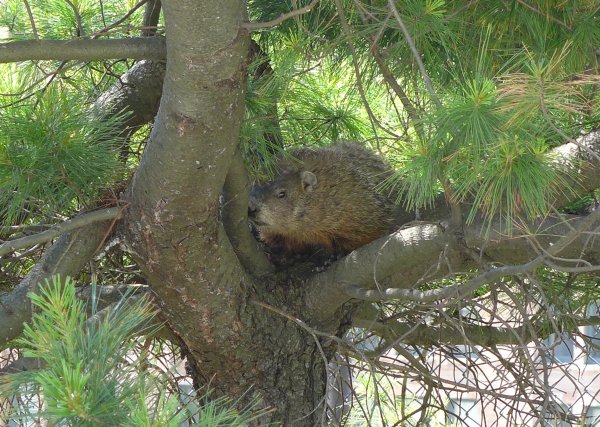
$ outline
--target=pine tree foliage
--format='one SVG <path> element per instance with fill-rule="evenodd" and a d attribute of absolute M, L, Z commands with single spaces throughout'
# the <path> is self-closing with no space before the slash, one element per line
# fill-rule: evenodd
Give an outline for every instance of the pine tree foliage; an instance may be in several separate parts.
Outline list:
<path fill-rule="evenodd" d="M 66 39 L 79 36 L 93 36 L 113 22 L 118 21 L 132 9 L 138 2 L 132 0 L 100 2 L 93 0 L 83 0 L 68 2 L 57 0 L 34 0 L 28 2 L 36 27 L 37 34 L 40 38 L 55 39 Z M 10 40 L 29 39 L 31 32 L 31 22 L 22 2 L 17 0 L 8 0 L 0 3 L 0 25 L 5 26 L 10 30 Z M 111 31 L 111 35 L 124 36 L 130 35 L 142 24 L 143 8 L 138 7 L 123 23 Z"/>
<path fill-rule="evenodd" d="M 15 223 L 16 218 L 30 217 L 34 221 L 46 222 L 52 214 L 70 215 L 81 208 L 91 208 L 99 193 L 125 178 L 125 169 L 119 161 L 119 152 L 124 137 L 120 134 L 125 114 L 101 118 L 90 106 L 92 100 L 112 83 L 118 75 L 128 69 L 129 64 L 123 62 L 78 64 L 65 62 L 47 61 L 37 63 L 1 64 L 0 91 L 3 95 L 0 112 L 0 224 L 7 225 Z M 60 1 L 32 1 L 27 3 L 31 11 L 31 20 L 23 2 L 10 0 L 0 3 L 0 38 L 5 41 L 31 38 L 33 19 L 37 38 L 66 39 L 77 36 L 90 36 L 121 18 L 134 6 L 136 2 L 112 2 L 80 1 L 71 3 Z M 141 25 L 142 7 L 138 9 L 109 33 L 118 36 L 131 35 L 132 29 Z"/>
<path fill-rule="evenodd" d="M 98 309 L 98 294 L 94 287 L 89 307 L 78 297 L 74 282 L 69 277 L 64 283 L 57 277 L 42 286 L 38 294 L 28 294 L 36 310 L 30 324 L 26 325 L 23 337 L 16 342 L 25 356 L 40 359 L 43 369 L 1 376 L 0 393 L 4 396 L 22 394 L 41 397 L 40 405 L 24 404 L 14 408 L 11 418 L 28 423 L 39 420 L 62 426 L 118 426 L 176 427 L 189 420 L 196 420 L 195 425 L 203 427 L 232 426 L 244 426 L 262 415 L 252 404 L 241 411 L 233 408 L 235 403 L 226 398 L 211 398 L 210 394 L 196 399 L 200 407 L 195 406 L 192 412 L 184 405 L 180 395 L 167 386 L 170 375 L 158 373 L 149 368 L 150 355 L 146 352 L 139 353 L 140 343 L 155 334 L 158 328 L 153 320 L 156 313 L 146 297 L 130 300 L 131 293 L 124 294 L 119 303 L 103 310 Z"/>
<path fill-rule="evenodd" d="M 0 110 L 0 216 L 6 224 L 10 224 L 26 209 L 49 215 L 66 208 L 72 211 L 82 206 L 90 206 L 101 188 L 105 188 L 118 181 L 124 171 L 118 160 L 119 134 L 124 115 L 105 117 L 95 115 L 91 109 L 83 107 L 87 104 L 85 100 L 68 93 L 61 93 L 58 88 L 50 88 L 34 99 Z"/>
<path fill-rule="evenodd" d="M 394 8 L 406 26 L 432 83 L 433 93 L 427 90 L 423 76 L 387 2 L 340 2 L 343 14 L 328 2 L 320 2 L 316 12 L 296 18 L 298 25 L 289 22 L 268 33 L 260 33 L 259 42 L 276 58 L 283 47 L 283 59 L 296 58 L 295 65 L 274 66 L 274 79 L 294 68 L 294 81 L 279 106 L 288 144 L 298 141 L 316 144 L 344 139 L 372 140 L 391 156 L 399 170 L 391 185 L 404 189 L 401 202 L 412 209 L 430 205 L 443 187 L 450 187 L 455 201 L 473 203 L 470 218 L 481 212 L 490 220 L 500 213 L 509 222 L 518 216 L 535 217 L 546 211 L 556 194 L 569 191 L 561 169 L 547 154 L 549 148 L 585 129 L 592 129 L 599 119 L 597 106 L 598 62 L 595 52 L 599 40 L 598 5 L 592 1 L 535 1 L 528 8 L 518 2 L 479 1 L 475 3 L 437 0 L 396 2 Z M 413 102 L 416 114 L 411 114 L 381 76 L 381 71 L 372 59 L 374 54 L 380 55 L 398 83 Z M 284 5 L 255 1 L 257 18 L 265 20 L 283 14 Z M 346 93 L 334 90 L 339 79 L 345 79 Z M 355 66 L 351 80 L 341 77 Z M 364 88 L 365 96 L 358 96 L 359 84 Z M 390 141 L 390 129 L 396 129 L 395 138 Z M 373 118 L 364 112 L 370 106 Z M 309 54 L 299 55 L 313 45 Z M 344 24 L 352 30 L 345 35 Z M 388 85 L 387 94 L 379 89 Z"/>
<path fill-rule="evenodd" d="M 256 61 L 255 68 L 268 63 L 273 73 L 250 77 L 247 101 L 247 118 L 243 134 L 247 158 L 256 174 L 262 173 L 258 164 L 267 161 L 282 145 L 307 144 L 321 145 L 341 140 L 363 140 L 390 156 L 399 172 L 389 185 L 403 189 L 400 202 L 412 209 L 430 205 L 443 187 L 450 188 L 454 201 L 473 203 L 470 218 L 481 212 L 489 219 L 501 213 L 509 223 L 514 216 L 535 216 L 546 210 L 557 191 L 569 192 L 560 178 L 562 172 L 544 152 L 574 135 L 573 123 L 580 123 L 589 130 L 598 119 L 597 103 L 598 61 L 594 53 L 600 39 L 596 4 L 592 1 L 536 1 L 527 7 L 517 1 L 510 5 L 493 1 L 481 1 L 476 4 L 439 0 L 412 0 L 389 6 L 388 2 L 319 2 L 314 10 L 261 33 L 255 38 L 265 55 Z M 133 5 L 126 2 L 78 2 L 74 8 L 61 1 L 30 3 L 39 35 L 50 38 L 65 38 L 82 31 L 88 36 L 124 14 Z M 19 1 L 3 3 L 3 22 L 13 39 L 30 32 L 30 22 Z M 285 2 L 254 1 L 249 4 L 250 17 L 258 21 L 273 19 L 293 7 Z M 414 112 L 401 101 L 372 57 L 378 55 L 412 103 Z M 425 87 L 424 78 L 393 11 L 404 23 L 432 83 L 433 93 Z M 102 77 L 87 66 L 65 82 L 81 91 L 81 85 Z M 139 9 L 113 31 L 127 31 L 140 23 Z M 497 175 L 505 177 L 490 187 L 489 179 Z M 91 179 L 90 186 L 103 186 L 102 179 Z M 84 91 L 99 90 L 98 81 Z M 15 211 L 22 209 L 23 200 L 17 200 Z M 43 167 L 30 175 L 44 175 Z M 28 197 L 45 199 L 33 191 Z M 20 114 L 29 115 L 26 105 Z M 19 116 L 11 110 L 7 117 Z"/>
<path fill-rule="evenodd" d="M 148 301 L 142 298 L 131 304 L 122 303 L 111 309 L 101 318 L 87 318 L 84 303 L 77 298 L 74 283 L 69 278 L 64 284 L 57 278 L 40 289 L 39 294 L 30 294 L 31 301 L 38 310 L 34 315 L 31 323 L 25 327 L 23 338 L 19 339 L 18 345 L 24 349 L 25 356 L 41 359 L 47 367 L 38 371 L 15 374 L 2 385 L 4 395 L 10 395 L 26 385 L 40 390 L 45 404 L 43 418 L 61 425 L 96 426 L 101 425 L 124 425 L 131 409 L 139 413 L 143 408 L 127 408 L 126 401 L 131 405 L 140 403 L 135 397 L 148 386 L 143 373 L 123 363 L 136 346 L 135 331 L 153 332 L 149 328 L 153 315 Z M 163 405 L 157 413 L 168 410 L 173 418 L 175 409 L 173 403 L 163 398 L 155 402 Z M 33 417 L 37 414 L 27 414 L 29 407 L 23 407 L 21 417 Z M 92 316 L 96 315 L 96 302 L 92 300 Z M 148 425 L 176 425 L 176 423 L 168 423 Z"/>

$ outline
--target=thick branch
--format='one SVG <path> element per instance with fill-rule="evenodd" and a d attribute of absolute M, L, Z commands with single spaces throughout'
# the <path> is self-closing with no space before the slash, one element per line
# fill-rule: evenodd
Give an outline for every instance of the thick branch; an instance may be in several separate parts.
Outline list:
<path fill-rule="evenodd" d="M 103 222 L 97 222 L 77 229 L 60 237 L 46 252 L 42 258 L 14 290 L 0 295 L 0 346 L 17 337 L 21 334 L 24 322 L 28 321 L 31 316 L 31 304 L 26 294 L 31 291 L 35 292 L 38 284 L 46 279 L 50 280 L 55 275 L 59 275 L 63 278 L 77 275 L 79 272 L 92 257 L 105 238 L 111 224 L 110 220 Z"/>
<path fill-rule="evenodd" d="M 420 291 L 416 289 L 400 289 L 394 288 L 381 290 L 377 289 L 365 289 L 354 286 L 345 286 L 344 290 L 350 297 L 368 301 L 381 301 L 393 299 L 423 303 L 446 299 L 460 300 L 468 296 L 482 285 L 503 277 L 531 272 L 546 263 L 559 268 L 556 262 L 551 261 L 556 257 L 587 230 L 600 223 L 600 209 L 592 214 L 579 220 L 576 227 L 572 225 L 569 233 L 552 244 L 545 250 L 540 251 L 540 255 L 525 264 L 497 267 L 478 275 L 467 282 L 428 291 Z M 593 266 L 587 262 L 584 267 L 579 267 L 579 271 L 600 271 L 600 265 Z M 580 264 L 578 258 L 572 264 Z"/>
<path fill-rule="evenodd" d="M 243 338 L 239 326 L 239 307 L 251 281 L 238 259 L 221 222 L 222 209 L 220 197 L 237 148 L 244 110 L 245 72 L 249 35 L 241 26 L 247 19 L 245 6 L 236 0 L 204 2 L 201 7 L 190 1 L 163 0 L 162 6 L 167 36 L 167 67 L 160 106 L 152 132 L 130 186 L 125 196 L 130 203 L 129 214 L 123 230 L 124 240 L 160 302 L 162 312 L 193 354 L 199 382 L 201 373 L 214 369 L 222 383 L 240 381 L 240 376 L 230 369 L 235 359 L 244 357 L 235 348 Z M 219 25 L 214 25 L 215 17 L 219 17 Z M 206 363 L 200 370 L 200 360 Z"/>
<path fill-rule="evenodd" d="M 238 258 L 247 271 L 259 276 L 274 270 L 272 265 L 259 247 L 256 240 L 250 232 L 247 218 L 249 190 L 250 186 L 245 166 L 239 148 L 235 154 L 224 184 L 224 201 L 222 211 L 223 223 Z"/>
<path fill-rule="evenodd" d="M 166 56 L 165 38 L 157 37 L 138 37 L 140 38 L 116 39 L 107 39 L 39 40 L 19 41 L 0 43 L 0 63 L 5 63 L 32 60 L 70 60 L 89 61 L 109 59 L 120 59 L 125 58 L 163 60 Z"/>
<path fill-rule="evenodd" d="M 140 61 L 129 70 L 109 89 L 98 98 L 94 105 L 95 109 L 103 114 L 114 114 L 124 111 L 131 113 L 124 124 L 125 128 L 135 128 L 152 121 L 156 115 L 161 97 L 165 70 L 165 63 L 161 61 Z"/>
<path fill-rule="evenodd" d="M 530 230 L 523 230 L 520 235 L 510 235 L 498 224 L 489 237 L 478 227 L 468 227 L 465 231 L 467 244 L 472 248 L 482 248 L 486 256 L 501 264 L 526 264 L 505 267 L 488 272 L 469 283 L 425 294 L 413 291 L 419 284 L 473 267 L 473 260 L 464 258 L 459 247 L 451 244 L 452 236 L 439 228 L 429 225 L 421 225 L 402 230 L 359 249 L 335 264 L 328 270 L 309 279 L 307 296 L 315 316 L 331 315 L 337 308 L 350 299 L 347 290 L 353 296 L 365 296 L 367 300 L 375 300 L 374 294 L 382 291 L 384 300 L 386 292 L 410 300 L 417 300 L 421 297 L 428 301 L 450 296 L 457 297 L 469 290 L 476 289 L 480 284 L 500 276 L 521 273 L 532 269 L 559 254 L 563 260 L 555 260 L 557 265 L 580 265 L 584 259 L 590 265 L 600 265 L 600 239 L 590 239 L 590 235 L 581 229 L 597 229 L 600 225 L 598 219 L 599 213 L 586 217 L 574 217 L 568 222 L 562 217 L 550 217 L 531 225 Z M 412 289 L 406 292 L 385 290 L 385 288 Z M 366 288 L 357 293 L 350 285 Z M 364 293 L 371 288 L 372 292 Z"/>
<path fill-rule="evenodd" d="M 56 225 L 46 231 L 6 242 L 0 245 L 0 257 L 19 249 L 30 247 L 38 244 L 47 242 L 67 232 L 98 222 L 116 218 L 122 208 L 116 207 L 114 208 L 102 209 L 77 216 L 62 223 Z"/>
<path fill-rule="evenodd" d="M 401 230 L 389 236 L 384 237 L 356 250 L 330 267 L 327 271 L 314 276 L 307 282 L 307 306 L 314 309 L 313 315 L 317 317 L 332 315 L 339 306 L 349 299 L 344 289 L 348 285 L 374 288 L 378 286 L 389 287 L 392 282 L 395 288 L 410 288 L 430 278 L 444 276 L 448 271 L 448 264 L 457 265 L 462 264 L 462 256 L 459 250 L 451 248 L 451 239 L 439 225 L 423 224 Z"/>

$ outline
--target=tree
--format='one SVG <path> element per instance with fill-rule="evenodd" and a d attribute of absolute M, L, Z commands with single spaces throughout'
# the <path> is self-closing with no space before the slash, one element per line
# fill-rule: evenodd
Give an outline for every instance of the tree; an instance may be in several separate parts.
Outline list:
<path fill-rule="evenodd" d="M 598 299 L 598 211 L 576 210 L 570 202 L 589 203 L 600 183 L 597 95 L 600 30 L 595 2 L 495 1 L 318 2 L 283 4 L 209 0 L 199 4 L 187 1 L 139 2 L 130 9 L 116 1 L 105 11 L 93 2 L 3 3 L 12 37 L 25 29 L 29 40 L 3 43 L 0 61 L 62 60 L 48 78 L 46 65 L 13 74 L 31 83 L 15 99 L 5 103 L 2 184 L 4 234 L 20 231 L 42 219 L 99 204 L 98 189 L 111 183 L 116 168 L 134 171 L 123 192 L 108 208 L 82 215 L 38 235 L 9 240 L 0 246 L 0 253 L 12 265 L 0 306 L 4 343 L 18 337 L 32 312 L 25 294 L 53 274 L 76 275 L 109 240 L 118 242 L 139 267 L 169 329 L 176 335 L 197 385 L 211 384 L 221 395 L 238 396 L 251 389 L 284 425 L 316 425 L 325 421 L 328 368 L 336 353 L 352 357 L 372 371 L 414 376 L 426 387 L 425 404 L 443 407 L 442 391 L 460 386 L 432 371 L 430 354 L 441 356 L 458 345 L 478 346 L 498 360 L 517 396 L 493 390 L 482 394 L 525 405 L 534 418 L 569 416 L 547 396 L 550 384 L 535 369 L 546 358 L 538 342 L 553 333 L 574 331 L 599 319 L 585 315 L 590 302 Z M 372 147 L 389 157 L 399 171 L 391 184 L 409 213 L 418 211 L 417 220 L 339 260 L 327 268 L 273 267 L 247 227 L 248 169 L 265 162 L 280 143 L 322 144 L 346 138 L 370 139 Z M 77 133 L 97 140 L 81 148 L 96 160 L 78 163 L 72 155 L 34 163 L 33 147 L 22 164 L 18 148 L 47 137 L 59 113 L 63 142 Z M 113 85 L 94 101 L 94 112 L 84 111 L 94 132 L 77 132 L 85 122 L 71 97 L 61 109 L 55 85 L 90 94 L 102 87 L 96 63 L 87 62 L 76 79 L 68 74 L 72 61 L 101 61 L 120 58 L 166 60 L 166 69 L 158 62 L 104 64 L 102 77 L 116 74 Z M 60 236 L 38 260 L 22 263 L 14 251 Z M 354 344 L 370 336 L 381 338 L 369 352 Z M 391 348 L 401 355 L 390 368 L 381 360 Z M 155 31 L 158 7 L 162 7 L 164 35 Z M 144 18 L 143 37 L 130 37 L 132 29 Z M 137 164 L 128 153 L 141 144 L 145 148 Z M 38 164 L 53 181 L 36 179 Z M 30 103 L 40 86 L 47 99 Z M 145 145 L 144 125 L 151 121 L 152 130 Z M 502 345 L 512 345 L 511 355 L 501 352 Z M 401 417 L 409 417 L 410 408 L 402 406 Z M 113 135 L 106 145 L 100 143 L 104 134 Z M 113 155 L 116 163 L 98 164 Z M 139 13 L 146 3 L 146 18 Z"/>

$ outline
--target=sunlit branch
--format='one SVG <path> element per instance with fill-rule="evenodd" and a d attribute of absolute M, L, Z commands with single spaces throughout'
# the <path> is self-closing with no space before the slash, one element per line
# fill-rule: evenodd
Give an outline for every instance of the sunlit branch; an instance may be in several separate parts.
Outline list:
<path fill-rule="evenodd" d="M 165 59 L 166 55 L 165 39 L 161 37 L 139 37 L 123 39 L 99 39 L 95 40 L 85 39 L 63 40 L 39 40 L 17 41 L 5 43 L 0 43 L 0 63 L 6 63 L 33 60 L 72 60 L 87 61 L 128 58 L 133 59 L 152 59 L 156 60 Z"/>
<path fill-rule="evenodd" d="M 0 257 L 19 249 L 30 247 L 40 243 L 45 243 L 67 232 L 98 222 L 116 218 L 119 214 L 122 208 L 118 207 L 102 209 L 77 216 L 62 223 L 58 224 L 47 230 L 33 235 L 24 237 L 6 242 L 0 245 Z"/>

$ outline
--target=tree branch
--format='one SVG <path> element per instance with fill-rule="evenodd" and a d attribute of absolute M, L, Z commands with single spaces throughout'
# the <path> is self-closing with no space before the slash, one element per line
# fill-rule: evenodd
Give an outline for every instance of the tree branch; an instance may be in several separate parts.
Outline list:
<path fill-rule="evenodd" d="M 134 59 L 147 59 L 160 60 L 165 59 L 166 55 L 165 39 L 161 37 L 140 37 L 124 39 L 103 39 L 93 40 L 85 39 L 63 40 L 39 40 L 17 41 L 5 43 L 0 43 L 0 63 L 5 63 L 32 60 L 73 60 L 86 61 L 129 58 Z"/>
<path fill-rule="evenodd" d="M 89 224 L 63 235 L 49 248 L 41 259 L 15 289 L 10 292 L 0 294 L 0 341 L 0 346 L 19 336 L 23 329 L 23 323 L 28 321 L 31 317 L 31 305 L 27 292 L 35 292 L 39 283 L 56 275 L 60 275 L 63 280 L 68 276 L 75 277 L 79 272 L 92 257 L 110 229 L 111 221 L 105 221 Z"/>
<path fill-rule="evenodd" d="M 339 307 L 350 299 L 348 292 L 354 297 L 363 297 L 368 301 L 387 299 L 386 296 L 416 301 L 423 297 L 426 302 L 451 296 L 458 297 L 497 277 L 530 271 L 559 252 L 573 264 L 583 259 L 600 266 L 600 240 L 590 238 L 584 230 L 600 227 L 598 219 L 600 212 L 596 211 L 591 216 L 571 218 L 568 223 L 563 217 L 549 217 L 516 235 L 516 229 L 511 236 L 499 222 L 487 237 L 478 225 L 465 228 L 466 241 L 470 248 L 479 248 L 498 263 L 507 264 L 519 264 L 526 261 L 524 265 L 508 266 L 492 270 L 465 284 L 424 293 L 413 290 L 427 281 L 442 278 L 448 274 L 474 267 L 472 260 L 464 258 L 459 247 L 452 244 L 453 236 L 440 228 L 429 225 L 418 225 L 395 233 L 375 241 L 355 251 L 326 271 L 312 277 L 307 284 L 307 300 L 315 316 L 329 316 Z M 411 291 L 384 290 L 389 287 Z M 540 257 L 538 247 L 546 248 Z M 358 291 L 350 286 L 357 286 L 364 289 Z M 383 298 L 374 297 L 381 291 Z"/>
<path fill-rule="evenodd" d="M 159 21 L 161 10 L 161 4 L 160 0 L 151 0 L 146 3 L 144 12 L 142 36 L 148 37 L 156 35 L 156 27 Z"/>
<path fill-rule="evenodd" d="M 388 85 L 400 100 L 419 136 L 424 137 L 423 127 L 421 121 L 420 114 L 402 87 L 400 86 L 392 72 L 386 64 L 377 45 L 379 34 L 370 37 L 372 43 L 370 51 L 379 69 L 382 76 Z M 369 20 L 364 11 L 357 7 L 363 23 L 365 25 L 369 25 Z M 385 29 L 386 20 L 382 26 L 381 31 Z"/>
<path fill-rule="evenodd" d="M 162 97 L 152 132 L 130 185 L 124 196 L 130 203 L 129 214 L 122 230 L 124 239 L 134 259 L 138 261 L 148 284 L 160 299 L 162 312 L 194 355 L 195 361 L 208 360 L 224 375 L 230 375 L 230 359 L 213 357 L 224 352 L 224 346 L 234 348 L 240 341 L 239 321 L 241 301 L 252 282 L 236 255 L 222 222 L 221 196 L 230 167 L 237 148 L 243 117 L 245 86 L 245 70 L 249 39 L 248 32 L 240 26 L 247 21 L 245 5 L 234 0 L 203 3 L 202 8 L 192 7 L 190 2 L 161 1 L 167 32 L 167 66 Z M 233 351 L 226 351 L 233 358 L 240 356 Z M 218 15 L 219 25 L 212 25 Z M 212 354 L 207 359 L 199 354 Z"/>
<path fill-rule="evenodd" d="M 390 343 L 397 342 L 408 345 L 417 345 L 421 346 L 445 344 L 450 345 L 460 345 L 465 344 L 465 336 L 469 338 L 467 344 L 485 346 L 508 344 L 522 344 L 523 340 L 530 342 L 531 338 L 528 334 L 529 327 L 525 328 L 502 328 L 461 324 L 459 329 L 454 325 L 433 326 L 422 324 L 403 323 L 395 321 L 385 322 L 353 317 L 352 322 L 353 327 L 363 328 L 372 332 Z"/>
<path fill-rule="evenodd" d="M 385 301 L 395 299 L 402 301 L 409 301 L 423 303 L 446 299 L 460 300 L 468 296 L 482 285 L 503 277 L 531 272 L 544 264 L 548 264 L 548 258 L 557 256 L 587 230 L 600 221 L 600 209 L 588 216 L 582 218 L 577 227 L 573 227 L 570 233 L 561 238 L 546 249 L 539 256 L 525 264 L 498 267 L 480 274 L 466 282 L 428 291 L 420 291 L 416 289 L 401 289 L 395 288 L 381 289 L 366 289 L 351 285 L 342 286 L 349 297 L 368 301 Z M 575 268 L 576 271 L 600 271 L 600 265 Z M 561 267 L 552 262 L 552 266 Z M 563 260 L 568 262 L 571 260 Z"/>
<path fill-rule="evenodd" d="M 451 324 L 433 325 L 418 324 L 399 322 L 395 320 L 383 321 L 364 317 L 360 313 L 352 317 L 352 326 L 365 329 L 384 339 L 390 343 L 399 342 L 408 345 L 424 346 L 445 344 L 454 345 L 461 345 L 465 344 L 487 347 L 498 345 L 522 345 L 534 341 L 542 332 L 533 335 L 532 331 L 548 331 L 546 335 L 553 332 L 549 330 L 547 322 L 542 322 L 509 328 L 470 324 L 461 322 L 460 326 Z M 569 333 L 574 331 L 579 327 L 600 325 L 600 316 L 590 316 L 592 317 L 578 319 L 574 321 L 570 317 L 566 319 L 570 326 Z M 561 324 L 567 324 L 558 317 L 554 320 Z"/>
<path fill-rule="evenodd" d="M 19 249 L 30 247 L 40 243 L 45 243 L 67 232 L 101 221 L 117 218 L 122 208 L 118 207 L 102 209 L 80 215 L 56 225 L 46 231 L 6 242 L 0 245 L 0 257 Z"/>
<path fill-rule="evenodd" d="M 140 61 L 129 70 L 109 89 L 100 96 L 94 104 L 94 108 L 102 114 L 115 114 L 123 111 L 130 112 L 124 124 L 125 128 L 135 128 L 152 121 L 156 115 L 161 97 L 165 70 L 165 63 L 161 61 Z"/>
<path fill-rule="evenodd" d="M 462 265 L 463 261 L 460 250 L 451 247 L 452 238 L 444 232 L 442 227 L 431 224 L 421 224 L 409 228 L 403 229 L 375 241 L 354 251 L 343 259 L 333 264 L 329 269 L 310 278 L 307 283 L 307 306 L 313 309 L 312 315 L 319 317 L 332 315 L 337 308 L 350 299 L 343 289 L 350 284 L 365 287 L 388 286 L 392 283 L 399 288 L 410 288 L 430 278 L 441 277 L 448 273 L 448 265 Z"/>
<path fill-rule="evenodd" d="M 238 258 L 246 270 L 252 274 L 260 276 L 272 271 L 273 267 L 260 248 L 256 240 L 249 231 L 247 215 L 248 209 L 248 201 L 250 185 L 240 150 L 238 149 L 235 154 L 225 181 L 223 196 L 224 200 L 222 210 L 223 224 Z"/>
<path fill-rule="evenodd" d="M 319 0 L 312 0 L 309 4 L 305 6 L 287 13 L 282 14 L 277 18 L 270 21 L 264 22 L 252 22 L 244 23 L 242 26 L 247 29 L 252 31 L 253 30 L 272 28 L 278 25 L 284 21 L 293 17 L 301 15 L 310 12 L 314 6 L 318 3 Z"/>
<path fill-rule="evenodd" d="M 398 23 L 416 62 L 424 80 L 426 86 L 432 99 L 439 108 L 442 104 L 434 89 L 430 78 L 426 70 L 420 55 L 411 36 L 400 15 L 393 0 L 388 0 L 388 4 L 393 15 Z"/>

